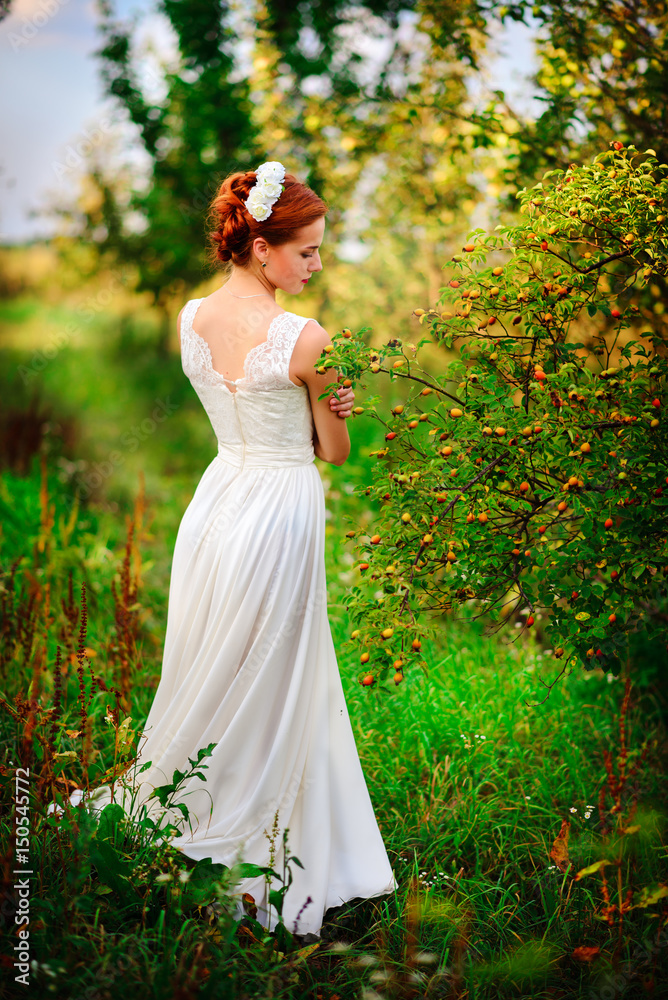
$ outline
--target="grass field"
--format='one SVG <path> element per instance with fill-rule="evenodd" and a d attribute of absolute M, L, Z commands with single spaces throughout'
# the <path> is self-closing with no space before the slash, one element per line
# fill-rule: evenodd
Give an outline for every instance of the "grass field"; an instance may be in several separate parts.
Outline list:
<path fill-rule="evenodd" d="M 519 639 L 512 622 L 491 636 L 467 606 L 435 623 L 434 638 L 422 648 L 428 672 L 408 674 L 401 687 L 362 689 L 346 614 L 346 589 L 355 579 L 345 520 L 374 517 L 351 488 L 368 479 L 380 429 L 361 419 L 351 423 L 352 457 L 341 469 L 318 463 L 327 494 L 327 569 L 330 621 L 362 765 L 399 886 L 396 895 L 331 910 L 319 945 L 239 927 L 229 914 L 230 873 L 199 871 L 110 812 L 100 829 L 81 811 L 58 822 L 44 814 L 55 790 L 97 780 L 118 760 L 117 726 L 129 715 L 134 729 L 146 717 L 159 676 L 171 555 L 180 517 L 214 450 L 213 434 L 175 356 L 158 362 L 139 335 L 119 337 L 100 323 L 90 346 L 66 346 L 27 383 L 16 375 L 35 355 L 12 347 L 0 355 L 5 394 L 5 446 L 10 426 L 22 426 L 21 447 L 0 478 L 2 602 L 0 705 L 3 858 L 3 983 L 7 996 L 25 996 L 12 967 L 16 939 L 13 882 L 15 764 L 31 758 L 31 989 L 36 995 L 101 1000 L 108 997 L 300 997 L 326 1000 L 387 997 L 537 998 L 668 996 L 664 764 L 666 702 L 661 673 L 638 637 L 635 655 L 619 678 L 598 669 L 566 675 L 545 698 L 554 667 L 537 640 Z M 104 718 L 113 696 L 94 685 L 91 671 L 125 695 L 120 715 L 111 726 Z M 134 548 L 124 566 L 124 544 L 142 473 L 146 508 L 135 511 Z M 87 657 L 79 657 L 81 584 L 88 594 Z M 40 422 L 33 414 L 50 408 L 50 429 L 36 448 L 28 430 Z M 170 419 L 148 425 L 156 400 L 171 400 Z M 87 502 L 73 511 L 70 501 L 75 481 L 90 486 Z M 602 860 L 608 863 L 578 880 L 574 874 Z M 56 670 L 56 647 L 61 646 L 61 671 Z"/>

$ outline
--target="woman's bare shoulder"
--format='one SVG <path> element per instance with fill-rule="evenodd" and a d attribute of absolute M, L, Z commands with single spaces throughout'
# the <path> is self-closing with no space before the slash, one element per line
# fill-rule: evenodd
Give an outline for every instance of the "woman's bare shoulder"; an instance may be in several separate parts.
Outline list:
<path fill-rule="evenodd" d="M 307 344 L 311 346 L 318 344 L 326 344 L 331 343 L 331 339 L 328 333 L 316 319 L 308 318 L 302 328 L 297 344 Z"/>

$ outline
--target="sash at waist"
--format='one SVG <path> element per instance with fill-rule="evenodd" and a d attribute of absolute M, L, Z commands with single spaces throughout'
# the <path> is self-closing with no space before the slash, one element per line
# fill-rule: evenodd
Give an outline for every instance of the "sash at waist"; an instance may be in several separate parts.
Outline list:
<path fill-rule="evenodd" d="M 315 456 L 312 442 L 302 445 L 278 449 L 274 448 L 248 448 L 242 445 L 231 445 L 219 442 L 217 457 L 226 463 L 239 468 L 252 467 L 267 467 L 274 468 L 300 466 L 311 464 L 314 460 Z"/>

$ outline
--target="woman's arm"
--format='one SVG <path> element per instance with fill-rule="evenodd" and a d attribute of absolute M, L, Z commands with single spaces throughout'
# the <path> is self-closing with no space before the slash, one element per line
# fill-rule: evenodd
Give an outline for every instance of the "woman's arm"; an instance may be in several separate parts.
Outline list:
<path fill-rule="evenodd" d="M 323 349 L 332 343 L 329 334 L 314 320 L 309 319 L 304 326 L 293 351 L 295 373 L 308 387 L 314 430 L 318 433 L 313 438 L 314 451 L 317 457 L 330 464 L 341 465 L 346 461 L 350 451 L 350 440 L 345 422 L 338 414 L 349 415 L 352 409 L 348 392 L 340 402 L 330 396 L 321 397 L 327 386 L 340 381 L 339 373 L 333 368 L 323 372 L 316 371 L 316 367 L 320 367 Z M 338 396 L 344 389 L 343 385 L 340 390 L 336 390 Z"/>

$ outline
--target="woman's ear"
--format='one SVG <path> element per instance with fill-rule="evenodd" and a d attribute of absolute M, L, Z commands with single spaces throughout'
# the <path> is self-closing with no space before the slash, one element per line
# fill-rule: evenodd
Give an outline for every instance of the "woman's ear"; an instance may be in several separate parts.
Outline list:
<path fill-rule="evenodd" d="M 253 242 L 252 249 L 254 254 L 260 262 L 262 257 L 269 249 L 267 242 L 263 237 L 257 237 Z"/>

